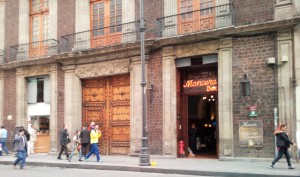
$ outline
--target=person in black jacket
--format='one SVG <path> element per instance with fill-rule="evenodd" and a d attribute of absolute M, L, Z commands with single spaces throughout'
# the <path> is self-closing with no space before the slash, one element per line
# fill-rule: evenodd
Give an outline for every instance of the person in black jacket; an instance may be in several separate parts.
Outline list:
<path fill-rule="evenodd" d="M 88 147 L 90 143 L 90 131 L 85 127 L 83 127 L 83 129 L 80 134 L 81 143 L 82 147 L 82 152 L 83 156 L 86 156 L 89 151 L 88 152 Z"/>
<path fill-rule="evenodd" d="M 64 125 L 64 127 L 60 132 L 60 139 L 61 149 L 58 155 L 57 159 L 60 159 L 61 161 L 61 156 L 63 152 L 64 151 L 66 155 L 67 159 L 69 159 L 68 148 L 67 149 L 67 144 L 70 143 L 69 133 L 68 133 L 67 129 L 67 125 Z"/>
<path fill-rule="evenodd" d="M 280 160 L 283 155 L 284 154 L 287 160 L 288 165 L 288 169 L 294 169 L 294 168 L 291 164 L 290 159 L 290 155 L 288 151 L 288 149 L 290 146 L 290 144 L 293 145 L 295 144 L 289 140 L 288 136 L 285 131 L 286 129 L 286 125 L 284 124 L 280 124 L 278 128 L 274 133 L 276 137 L 276 145 L 278 150 L 278 154 L 277 156 L 270 165 L 273 169 L 275 164 L 278 160 Z"/>

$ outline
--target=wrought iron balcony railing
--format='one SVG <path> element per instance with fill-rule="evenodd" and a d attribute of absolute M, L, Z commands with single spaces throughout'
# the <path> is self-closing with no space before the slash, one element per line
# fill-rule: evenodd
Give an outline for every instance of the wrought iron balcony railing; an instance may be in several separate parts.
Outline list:
<path fill-rule="evenodd" d="M 4 50 L 1 50 L 0 48 L 0 64 L 6 63 L 5 62 L 5 54 Z"/>
<path fill-rule="evenodd" d="M 233 25 L 233 4 L 224 4 L 220 5 L 211 7 L 203 8 L 199 10 L 178 14 L 164 17 L 157 19 L 159 27 L 158 33 L 158 37 L 169 37 L 173 36 L 186 34 L 215 29 L 227 27 Z"/>
<path fill-rule="evenodd" d="M 76 51 L 89 49 L 96 48 L 100 48 L 106 46 L 124 43 L 135 42 L 139 40 L 139 22 L 135 21 L 131 22 L 117 25 L 100 28 L 95 29 L 62 36 L 62 49 L 61 47 L 62 52 Z"/>
<path fill-rule="evenodd" d="M 31 59 L 36 58 L 41 58 L 53 55 L 58 54 L 58 41 L 54 39 L 47 39 L 49 40 L 40 41 L 24 44 L 13 46 L 10 49 L 10 61 L 15 61 Z"/>

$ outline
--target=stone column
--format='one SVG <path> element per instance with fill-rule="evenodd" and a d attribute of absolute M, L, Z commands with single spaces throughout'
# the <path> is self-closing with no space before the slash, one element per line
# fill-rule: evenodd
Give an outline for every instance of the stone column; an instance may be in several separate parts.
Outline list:
<path fill-rule="evenodd" d="M 57 0 L 50 0 L 49 3 L 49 39 L 57 39 Z"/>
<path fill-rule="evenodd" d="M 0 3 L 0 50 L 4 50 L 4 46 L 5 32 L 5 3 L 6 2 L 2 1 Z M 1 59 L 0 62 L 1 64 Z M 0 54 L 1 56 L 1 52 Z"/>
<path fill-rule="evenodd" d="M 275 8 L 274 17 L 275 20 L 279 20 L 288 19 L 293 17 L 293 7 L 292 0 L 276 0 Z"/>
<path fill-rule="evenodd" d="M 167 37 L 176 35 L 177 33 L 177 16 L 172 16 L 177 14 L 178 14 L 177 1 L 178 0 L 165 0 L 164 3 L 164 17 L 166 17 L 168 18 L 166 18 L 162 21 L 162 25 L 169 26 L 169 28 L 164 29 L 160 29 L 160 30 L 164 30 L 162 32 L 163 37 Z M 169 17 L 167 16 L 171 16 L 172 17 Z"/>
<path fill-rule="evenodd" d="M 176 143 L 177 141 L 176 118 L 176 74 L 175 57 L 173 53 L 173 47 L 165 47 L 167 48 L 163 48 L 163 56 L 162 60 L 163 70 L 162 68 L 163 73 L 162 78 L 163 76 L 163 143 L 164 141 L 163 148 L 163 155 L 170 155 L 176 157 L 177 155 L 177 147 Z"/>
<path fill-rule="evenodd" d="M 4 72 L 2 71 L 0 71 L 0 125 L 3 125 L 4 115 L 3 109 L 4 105 L 3 100 L 4 102 Z"/>
<path fill-rule="evenodd" d="M 65 75 L 65 79 L 64 98 L 65 102 L 64 103 L 64 112 L 65 124 L 68 125 L 68 128 L 70 136 L 72 135 L 74 131 L 81 128 L 82 120 L 82 87 L 81 82 L 79 78 L 75 73 L 76 66 L 74 65 L 70 65 L 68 66 L 64 66 L 63 68 Z"/>
<path fill-rule="evenodd" d="M 50 67 L 50 151 L 53 152 L 57 152 L 57 90 L 58 92 L 57 83 L 57 64 L 51 64 Z"/>
<path fill-rule="evenodd" d="M 28 0 L 19 0 L 19 44 L 22 44 L 29 43 L 29 20 L 30 22 L 29 14 L 29 10 L 30 4 Z"/>
<path fill-rule="evenodd" d="M 300 59 L 299 61 L 300 55 L 300 25 L 298 24 L 294 29 L 294 50 L 295 68 L 295 74 L 296 88 L 295 92 L 296 96 L 295 95 L 296 101 L 295 100 L 296 107 L 296 130 L 300 130 Z M 299 144 L 298 145 L 299 147 Z"/>
<path fill-rule="evenodd" d="M 294 90 L 292 83 L 293 76 L 293 72 L 292 49 L 292 35 L 291 30 L 283 30 L 285 31 L 280 31 L 278 32 L 277 43 L 277 50 L 278 56 L 277 54 L 278 77 L 278 92 L 279 110 L 278 108 L 279 114 L 279 123 L 286 123 L 289 125 L 287 130 L 291 137 L 289 138 L 293 138 L 295 127 L 295 122 L 294 115 L 295 117 L 294 111 L 295 113 L 294 106 Z M 287 59 L 288 61 L 287 62 L 283 61 L 283 60 Z"/>
<path fill-rule="evenodd" d="M 26 82 L 23 72 L 23 68 L 17 68 L 16 77 L 16 89 L 17 87 L 16 94 L 16 126 L 24 126 L 25 128 L 25 122 L 27 119 L 27 99 L 25 99 L 27 95 L 25 91 L 28 90 L 24 88 L 26 88 Z"/>
<path fill-rule="evenodd" d="M 90 30 L 90 2 L 87 0 L 76 0 L 76 5 L 75 3 L 76 8 L 75 25 L 75 31 L 76 33 Z M 86 33 L 81 33 L 76 36 L 75 46 L 75 50 L 87 49 L 90 48 L 90 33 L 88 32 L 84 32 Z"/>
<path fill-rule="evenodd" d="M 135 21 L 135 1 L 129 0 L 123 0 L 122 3 L 122 24 L 126 24 L 127 25 L 123 25 L 122 28 L 122 33 L 125 35 L 122 35 L 122 41 L 123 43 L 127 42 L 131 42 L 136 40 L 136 33 L 135 29 L 137 28 L 135 23 L 130 23 Z M 127 24 L 125 23 L 129 23 Z"/>
<path fill-rule="evenodd" d="M 133 57 L 131 58 L 130 83 L 130 153 L 133 154 L 139 153 L 141 148 L 142 128 L 142 97 L 141 78 L 142 80 L 141 74 L 142 76 L 141 69 L 141 60 L 140 56 L 136 56 L 138 57 Z"/>
<path fill-rule="evenodd" d="M 220 46 L 218 54 L 218 96 L 219 102 L 218 100 L 219 114 L 218 112 L 219 118 L 219 157 L 221 158 L 225 156 L 230 156 L 231 158 L 234 154 L 233 137 L 233 108 L 232 85 L 232 46 L 232 38 L 225 38 L 220 40 Z"/>

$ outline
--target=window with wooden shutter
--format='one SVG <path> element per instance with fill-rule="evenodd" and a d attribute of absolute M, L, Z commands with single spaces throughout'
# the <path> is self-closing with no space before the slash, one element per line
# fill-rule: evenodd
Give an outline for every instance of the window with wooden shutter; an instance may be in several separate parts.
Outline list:
<path fill-rule="evenodd" d="M 91 19 L 91 47 L 93 48 L 114 44 L 119 43 L 121 42 L 122 32 L 122 0 L 101 0 L 97 1 L 93 0 L 95 1 L 91 1 L 90 9 Z"/>
<path fill-rule="evenodd" d="M 31 0 L 30 7 L 30 58 L 34 58 L 47 55 L 48 50 L 48 40 L 47 42 L 49 35 L 49 13 L 48 0 Z"/>
<path fill-rule="evenodd" d="M 194 32 L 205 30 L 212 29 L 214 28 L 215 20 L 214 5 L 215 7 L 215 0 L 178 0 L 178 13 L 180 14 L 178 17 L 178 33 L 181 34 L 189 33 Z"/>

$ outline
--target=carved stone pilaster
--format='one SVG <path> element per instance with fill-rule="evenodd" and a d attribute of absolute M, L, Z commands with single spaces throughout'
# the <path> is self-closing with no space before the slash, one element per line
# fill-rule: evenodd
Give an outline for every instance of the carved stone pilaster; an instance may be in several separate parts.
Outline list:
<path fill-rule="evenodd" d="M 0 124 L 3 125 L 3 119 L 4 121 L 3 114 L 4 98 L 4 72 L 2 71 L 0 71 Z"/>

